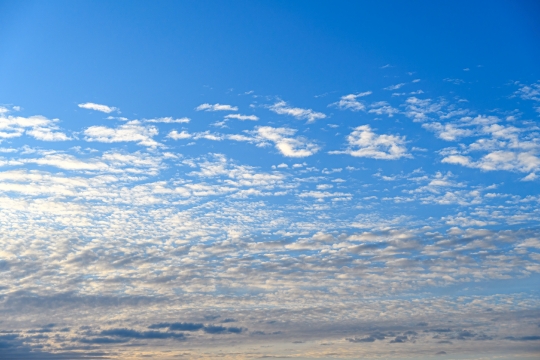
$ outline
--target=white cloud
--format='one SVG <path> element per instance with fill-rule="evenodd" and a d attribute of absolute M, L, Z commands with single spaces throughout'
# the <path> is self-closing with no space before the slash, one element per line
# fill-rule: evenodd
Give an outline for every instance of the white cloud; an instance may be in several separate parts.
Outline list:
<path fill-rule="evenodd" d="M 527 100 L 540 101 L 540 80 L 539 82 L 528 85 L 521 85 L 520 87 L 514 94 L 520 97 L 525 100 Z"/>
<path fill-rule="evenodd" d="M 531 173 L 529 174 L 522 179 L 520 180 L 525 181 L 533 181 L 539 178 L 538 177 L 535 173 Z"/>
<path fill-rule="evenodd" d="M 25 162 L 34 163 L 40 165 L 52 166 L 60 168 L 60 169 L 82 171 L 80 170 L 101 171 L 105 170 L 109 167 L 104 162 L 100 161 L 93 160 L 89 161 L 84 161 L 75 157 L 71 155 L 65 154 L 54 154 L 50 155 L 46 155 L 44 158 L 30 159 Z"/>
<path fill-rule="evenodd" d="M 194 136 L 185 131 L 179 132 L 175 130 L 173 130 L 166 136 L 175 140 L 186 139 L 192 138 Z"/>
<path fill-rule="evenodd" d="M 110 113 L 114 111 L 118 111 L 119 109 L 115 107 L 112 107 L 105 105 L 88 102 L 84 103 L 78 104 L 78 107 L 93 110 L 102 112 L 106 113 Z"/>
<path fill-rule="evenodd" d="M 439 113 L 442 108 L 443 103 L 433 103 L 431 99 L 419 99 L 415 97 L 411 97 L 406 100 L 405 104 L 406 110 L 405 115 L 410 118 L 416 122 L 420 122 L 428 120 L 428 115 L 434 113 Z"/>
<path fill-rule="evenodd" d="M 389 86 L 383 89 L 385 90 L 389 90 L 391 91 L 396 90 L 404 86 L 406 84 L 404 83 L 400 83 L 398 84 Z"/>
<path fill-rule="evenodd" d="M 208 103 L 205 103 L 200 105 L 195 109 L 198 111 L 238 111 L 238 107 L 224 104 L 221 104 L 217 103 L 212 105 Z"/>
<path fill-rule="evenodd" d="M 92 126 L 84 130 L 85 140 L 92 142 L 102 142 L 106 143 L 125 142 L 136 142 L 140 145 L 152 147 L 155 147 L 159 145 L 152 137 L 158 134 L 158 128 L 151 126 L 147 127 L 140 125 L 140 122 L 136 121 L 132 121 L 115 128 L 111 128 L 104 126 Z"/>
<path fill-rule="evenodd" d="M 260 119 L 256 116 L 254 115 L 250 115 L 232 114 L 228 114 L 230 115 L 226 115 L 225 118 L 230 119 L 235 119 L 243 121 L 248 120 L 253 121 L 257 121 Z"/>
<path fill-rule="evenodd" d="M 158 118 L 145 120 L 143 121 L 150 123 L 189 123 L 191 119 L 186 117 L 180 118 L 175 119 L 171 117 L 161 117 L 163 118 Z"/>
<path fill-rule="evenodd" d="M 353 132 L 347 136 L 348 145 L 348 149 L 344 151 L 330 151 L 329 154 L 348 154 L 357 157 L 364 157 L 377 159 L 392 160 L 398 159 L 404 157 L 411 157 L 411 155 L 407 153 L 405 136 L 402 137 L 394 135 L 378 135 L 374 133 L 369 125 L 363 125 L 355 128 Z"/>
<path fill-rule="evenodd" d="M 53 131 L 49 128 L 33 128 L 35 129 L 29 130 L 26 133 L 31 136 L 37 139 L 37 140 L 48 141 L 63 141 L 72 140 L 67 135 L 61 132 Z"/>
<path fill-rule="evenodd" d="M 63 132 L 53 131 L 58 129 L 56 125 L 58 119 L 51 120 L 39 115 L 36 116 L 24 117 L 16 117 L 10 116 L 6 117 L 0 116 L 0 138 L 11 138 L 20 137 L 26 131 L 27 134 L 39 140 L 48 141 L 58 141 L 71 140 Z"/>
<path fill-rule="evenodd" d="M 369 113 L 373 113 L 379 115 L 386 115 L 389 117 L 393 117 L 393 115 L 399 113 L 399 110 L 389 105 L 389 103 L 385 101 L 380 101 L 374 103 L 370 105 L 371 109 L 367 112 Z"/>
<path fill-rule="evenodd" d="M 281 154 L 288 157 L 297 157 L 297 158 L 310 156 L 318 152 L 320 148 L 319 146 L 303 137 L 293 137 L 297 130 L 288 128 L 276 128 L 268 126 L 261 126 L 252 131 L 247 131 L 245 132 L 251 136 L 236 134 L 227 135 L 226 138 L 230 140 L 254 143 L 258 146 L 262 147 L 270 145 L 272 143 Z"/>
<path fill-rule="evenodd" d="M 257 127 L 255 131 L 257 139 L 269 140 L 274 143 L 277 150 L 281 152 L 284 156 L 291 157 L 306 157 L 315 154 L 320 148 L 315 144 L 302 137 L 292 137 L 296 132 L 296 130 L 287 128 L 275 128 L 268 126 Z"/>
<path fill-rule="evenodd" d="M 454 141 L 462 137 L 466 137 L 474 135 L 474 131 L 467 129 L 460 128 L 453 124 L 443 124 L 436 122 L 426 123 L 421 126 L 426 129 L 427 129 L 436 133 L 437 137 L 447 141 Z"/>
<path fill-rule="evenodd" d="M 365 105 L 358 100 L 358 98 L 370 95 L 373 92 L 369 91 L 356 94 L 350 94 L 342 96 L 339 101 L 331 104 L 328 106 L 336 106 L 341 109 L 347 109 L 355 111 L 365 110 Z"/>
<path fill-rule="evenodd" d="M 311 109 L 306 109 L 291 107 L 289 107 L 285 101 L 279 101 L 273 105 L 269 106 L 269 109 L 274 112 L 281 115 L 289 115 L 294 117 L 297 119 L 307 119 L 307 123 L 311 123 L 317 120 L 326 118 L 325 114 L 320 112 L 316 112 Z"/>
<path fill-rule="evenodd" d="M 493 151 L 482 157 L 477 161 L 473 161 L 470 157 L 461 155 L 450 155 L 442 159 L 442 163 L 456 164 L 473 168 L 478 168 L 485 171 L 491 171 L 500 170 L 526 172 L 536 171 L 540 169 L 540 158 L 531 152 L 518 152 L 500 150 L 496 151 Z M 531 175 L 531 178 L 534 179 L 535 175 Z"/>
<path fill-rule="evenodd" d="M 461 155 L 451 155 L 442 159 L 442 162 L 445 163 L 454 164 L 458 164 L 464 166 L 471 166 L 471 161 L 470 157 L 465 156 Z"/>

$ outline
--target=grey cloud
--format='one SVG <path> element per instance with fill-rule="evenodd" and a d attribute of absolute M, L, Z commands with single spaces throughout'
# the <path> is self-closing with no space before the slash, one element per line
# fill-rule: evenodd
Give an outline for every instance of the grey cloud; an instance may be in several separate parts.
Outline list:
<path fill-rule="evenodd" d="M 180 333 L 176 333 L 153 331 L 139 331 L 131 329 L 123 328 L 115 328 L 101 331 L 98 335 L 106 336 L 110 336 L 123 338 L 140 339 L 166 339 L 171 338 L 183 340 L 185 338 L 184 334 Z"/>
<path fill-rule="evenodd" d="M 196 331 L 200 330 L 204 328 L 204 325 L 199 323 L 188 323 L 177 322 L 173 323 L 161 323 L 153 324 L 149 326 L 150 329 L 169 328 L 169 330 L 180 331 Z"/>

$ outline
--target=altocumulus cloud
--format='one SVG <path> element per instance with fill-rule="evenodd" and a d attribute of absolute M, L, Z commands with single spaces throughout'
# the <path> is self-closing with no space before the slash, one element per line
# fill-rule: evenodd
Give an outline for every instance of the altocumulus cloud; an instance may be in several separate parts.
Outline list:
<path fill-rule="evenodd" d="M 330 151 L 329 154 L 347 154 L 356 157 L 362 157 L 387 160 L 396 160 L 405 157 L 411 157 L 411 155 L 407 152 L 405 136 L 389 135 L 385 134 L 379 135 L 374 132 L 368 124 L 356 127 L 347 137 L 348 147 L 345 151 Z"/>

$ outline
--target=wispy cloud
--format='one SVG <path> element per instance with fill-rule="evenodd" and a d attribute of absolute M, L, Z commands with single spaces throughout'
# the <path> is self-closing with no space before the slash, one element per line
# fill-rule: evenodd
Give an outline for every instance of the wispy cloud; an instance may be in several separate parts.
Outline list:
<path fill-rule="evenodd" d="M 188 123 L 192 120 L 191 119 L 186 117 L 180 118 L 175 119 L 171 117 L 161 117 L 163 118 L 148 119 L 144 120 L 145 122 L 152 123 L 177 123 L 175 124 L 182 123 Z"/>
<path fill-rule="evenodd" d="M 254 115 L 248 115 L 234 114 L 230 114 L 225 116 L 226 119 L 235 119 L 243 121 L 247 120 L 252 121 L 258 121 L 259 119 L 260 118 Z"/>
<path fill-rule="evenodd" d="M 396 90 L 404 86 L 406 84 L 404 83 L 400 83 L 398 84 L 392 85 L 385 88 L 384 89 L 384 90 L 388 90 L 391 91 Z"/>
<path fill-rule="evenodd" d="M 357 111 L 364 110 L 366 108 L 364 104 L 357 99 L 363 97 L 373 94 L 371 91 L 367 91 L 361 93 L 345 95 L 341 97 L 339 101 L 331 104 L 328 106 L 335 106 L 341 109 L 348 109 L 353 111 Z"/>
<path fill-rule="evenodd" d="M 323 119 L 327 116 L 323 113 L 314 111 L 311 109 L 306 109 L 294 107 L 290 107 L 285 101 L 280 101 L 268 107 L 272 111 L 278 114 L 283 115 L 288 115 L 292 116 L 297 119 L 301 120 L 305 119 L 308 123 L 312 123 L 319 119 Z"/>
<path fill-rule="evenodd" d="M 84 103 L 78 104 L 78 107 L 102 112 L 106 113 L 110 113 L 115 111 L 119 112 L 119 109 L 115 107 L 111 107 L 106 105 L 87 102 L 88 103 Z"/>
<path fill-rule="evenodd" d="M 208 103 L 204 103 L 196 107 L 196 110 L 199 111 L 238 111 L 238 107 L 225 104 L 221 104 L 217 103 L 212 105 Z"/>
<path fill-rule="evenodd" d="M 119 142 L 135 142 L 142 146 L 154 147 L 160 144 L 153 139 L 159 132 L 156 127 L 148 126 L 142 126 L 139 121 L 132 121 L 113 129 L 105 126 L 92 126 L 84 130 L 85 140 L 92 142 L 114 143 Z"/>

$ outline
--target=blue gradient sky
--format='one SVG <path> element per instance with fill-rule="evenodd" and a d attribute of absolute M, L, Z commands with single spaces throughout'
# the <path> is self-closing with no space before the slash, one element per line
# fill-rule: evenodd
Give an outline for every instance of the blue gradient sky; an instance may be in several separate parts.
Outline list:
<path fill-rule="evenodd" d="M 262 358 L 480 358 L 536 358 L 540 351 L 540 210 L 540 67 L 540 7 L 537 2 L 310 2 L 306 1 L 108 2 L 28 2 L 0 1 L 0 313 L 0 359 L 54 358 Z"/>

